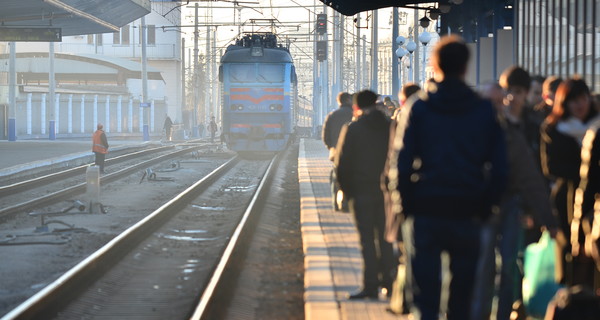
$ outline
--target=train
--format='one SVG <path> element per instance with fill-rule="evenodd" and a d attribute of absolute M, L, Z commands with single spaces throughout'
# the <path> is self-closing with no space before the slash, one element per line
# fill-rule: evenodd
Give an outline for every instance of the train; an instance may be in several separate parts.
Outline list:
<path fill-rule="evenodd" d="M 219 70 L 219 80 L 221 84 L 221 113 L 222 133 L 228 149 L 241 153 L 279 152 L 285 149 L 294 131 L 299 114 L 298 105 L 297 77 L 292 57 L 288 47 L 278 44 L 276 35 L 272 33 L 246 33 L 236 39 L 234 44 L 228 46 L 220 61 Z"/>

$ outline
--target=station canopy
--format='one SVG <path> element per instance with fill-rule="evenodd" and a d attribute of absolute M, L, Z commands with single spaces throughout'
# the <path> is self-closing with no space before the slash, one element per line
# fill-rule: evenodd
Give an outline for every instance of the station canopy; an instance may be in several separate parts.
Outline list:
<path fill-rule="evenodd" d="M 151 0 L 2 0 L 0 14 L 1 28 L 60 28 L 63 36 L 106 33 L 119 31 L 119 28 L 151 12 Z"/>
<path fill-rule="evenodd" d="M 346 16 L 351 16 L 360 12 L 389 7 L 401 7 L 425 3 L 430 3 L 434 2 L 442 4 L 447 4 L 451 2 L 450 0 L 441 0 L 437 1 L 427 0 L 320 0 L 320 1 Z"/>

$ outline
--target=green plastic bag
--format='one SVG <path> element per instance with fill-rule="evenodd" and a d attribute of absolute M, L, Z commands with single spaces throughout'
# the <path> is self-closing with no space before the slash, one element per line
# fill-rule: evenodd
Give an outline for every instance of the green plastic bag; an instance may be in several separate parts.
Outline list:
<path fill-rule="evenodd" d="M 553 297 L 560 286 L 556 281 L 557 255 L 557 249 L 556 241 L 552 239 L 548 231 L 544 231 L 538 242 L 528 245 L 525 251 L 524 262 L 523 297 L 523 302 L 529 315 L 535 317 L 543 318 L 545 314 L 548 304 Z"/>

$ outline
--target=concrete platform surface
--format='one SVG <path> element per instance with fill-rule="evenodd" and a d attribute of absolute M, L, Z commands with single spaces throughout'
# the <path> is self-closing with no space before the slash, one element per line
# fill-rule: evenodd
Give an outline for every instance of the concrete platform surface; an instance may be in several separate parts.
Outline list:
<path fill-rule="evenodd" d="M 78 140 L 21 140 L 14 141 L 0 140 L 0 177 L 15 173 L 20 171 L 73 159 L 87 155 L 93 155 L 91 148 L 91 136 L 88 141 L 84 139 Z M 109 136 L 109 151 L 154 142 L 146 142 L 138 140 L 111 140 Z M 154 143 L 160 143 L 158 140 Z"/>
<path fill-rule="evenodd" d="M 347 299 L 348 293 L 358 290 L 362 281 L 362 259 L 357 234 L 351 214 L 333 211 L 329 181 L 329 177 L 332 164 L 328 159 L 328 152 L 321 140 L 303 139 L 300 143 L 298 170 L 301 201 L 301 224 L 303 241 L 305 274 L 305 318 L 310 320 L 323 319 L 409 319 L 406 317 L 398 316 L 385 311 L 389 304 L 388 299 L 351 301 Z"/>

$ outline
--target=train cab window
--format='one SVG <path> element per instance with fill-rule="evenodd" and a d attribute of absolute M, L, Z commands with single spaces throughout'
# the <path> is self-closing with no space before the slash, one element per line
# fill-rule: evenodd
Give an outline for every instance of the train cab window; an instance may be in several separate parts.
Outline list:
<path fill-rule="evenodd" d="M 279 83 L 284 81 L 284 66 L 280 64 L 262 64 L 258 70 L 258 82 Z"/>
<path fill-rule="evenodd" d="M 256 82 L 255 65 L 251 64 L 231 64 L 229 68 L 229 78 L 231 82 L 237 83 Z"/>

